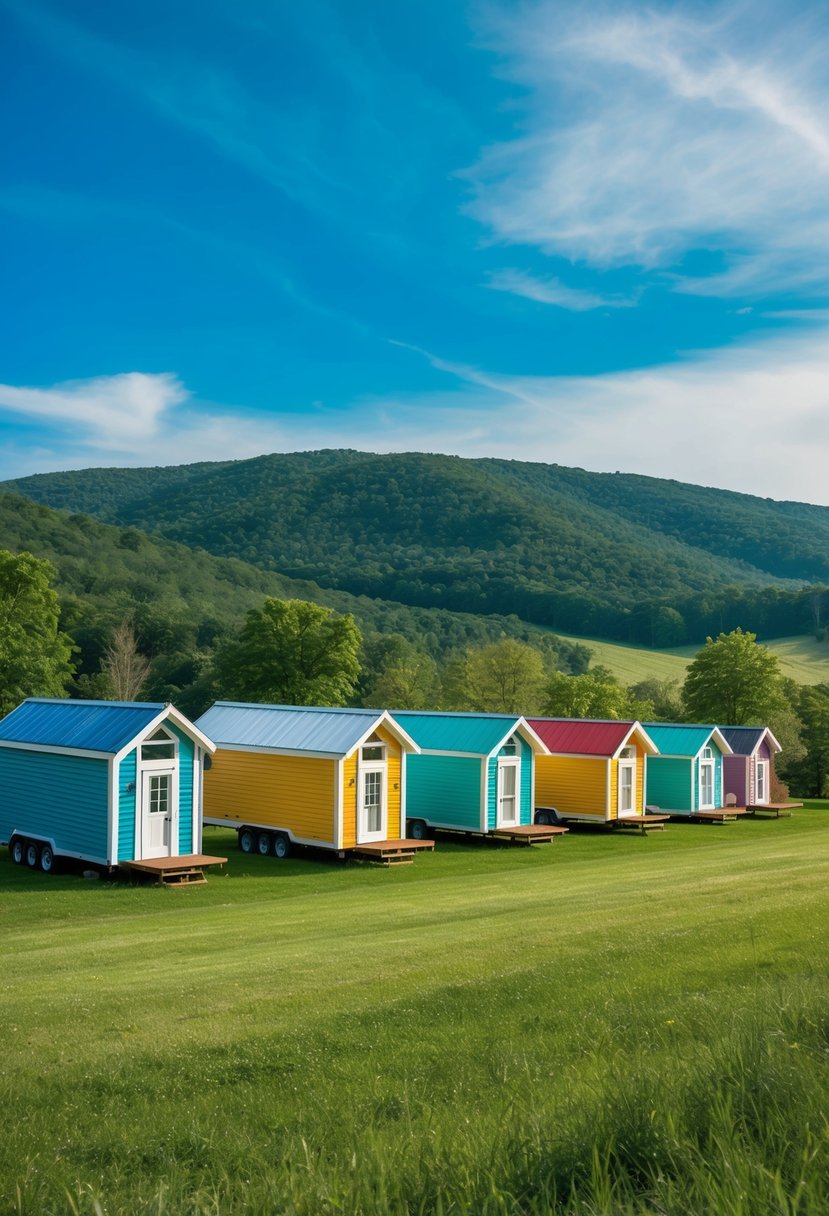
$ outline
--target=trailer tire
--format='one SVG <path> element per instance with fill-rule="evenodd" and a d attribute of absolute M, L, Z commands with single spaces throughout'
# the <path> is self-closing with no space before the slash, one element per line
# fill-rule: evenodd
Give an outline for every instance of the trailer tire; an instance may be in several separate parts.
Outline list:
<path fill-rule="evenodd" d="M 428 828 L 426 822 L 421 819 L 414 819 L 409 822 L 408 829 L 410 837 L 415 840 L 421 841 L 428 839 Z"/>
<path fill-rule="evenodd" d="M 39 864 L 40 851 L 36 843 L 31 841 L 27 843 L 25 850 L 26 862 L 28 868 L 37 869 Z"/>
<path fill-rule="evenodd" d="M 272 837 L 270 832 L 260 832 L 257 837 L 256 842 L 256 847 L 259 855 L 266 856 L 270 854 L 272 850 Z"/>
<path fill-rule="evenodd" d="M 552 817 L 549 812 L 543 811 L 539 811 L 535 817 L 536 824 L 540 826 L 552 826 Z"/>
<path fill-rule="evenodd" d="M 24 865 L 25 861 L 25 843 L 22 838 L 18 836 L 14 836 L 11 841 L 9 846 L 10 856 L 13 863 L 18 866 Z"/>
<path fill-rule="evenodd" d="M 50 845 L 46 844 L 41 848 L 39 863 L 41 871 L 47 874 L 54 873 L 57 867 L 57 862 L 53 850 Z"/>
<path fill-rule="evenodd" d="M 254 832 L 250 829 L 244 828 L 239 831 L 238 839 L 238 843 L 240 851 L 245 854 L 250 854 L 254 852 L 256 842 Z"/>
<path fill-rule="evenodd" d="M 291 843 L 288 837 L 284 833 L 279 833 L 274 836 L 273 843 L 273 853 L 277 858 L 282 859 L 287 858 L 290 852 Z"/>

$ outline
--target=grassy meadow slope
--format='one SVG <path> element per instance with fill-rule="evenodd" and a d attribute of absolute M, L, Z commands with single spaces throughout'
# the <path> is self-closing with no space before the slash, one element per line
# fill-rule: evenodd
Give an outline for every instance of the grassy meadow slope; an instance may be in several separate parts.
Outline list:
<path fill-rule="evenodd" d="M 0 1210 L 16 1213 L 134 1216 L 269 1214 L 316 1216 L 454 1212 L 469 1216 L 780 1213 L 817 1216 L 829 1207 L 827 1007 L 829 808 L 824 804 L 787 820 L 738 823 L 724 829 L 680 823 L 649 839 L 574 832 L 553 847 L 520 850 L 446 843 L 408 869 L 387 871 L 298 859 L 285 862 L 238 855 L 204 887 L 178 892 L 15 870 L 0 849 L 0 915 L 3 925 Z M 207 851 L 232 850 L 232 833 L 208 829 Z"/>
<path fill-rule="evenodd" d="M 659 480 L 508 461 L 477 460 L 413 453 L 382 456 L 348 450 L 262 456 L 251 460 L 159 470 L 90 470 L 25 478 L 6 485 L 49 505 L 89 512 L 105 520 L 144 529 L 190 545 L 331 588 L 421 606 L 438 606 L 468 612 L 502 612 L 566 631 L 652 642 L 653 620 L 631 621 L 630 614 L 643 604 L 678 606 L 684 614 L 706 615 L 705 596 L 721 597 L 724 589 L 795 591 L 802 582 L 829 580 L 829 508 L 784 503 Z M 777 632 L 809 627 L 808 603 L 792 625 Z"/>

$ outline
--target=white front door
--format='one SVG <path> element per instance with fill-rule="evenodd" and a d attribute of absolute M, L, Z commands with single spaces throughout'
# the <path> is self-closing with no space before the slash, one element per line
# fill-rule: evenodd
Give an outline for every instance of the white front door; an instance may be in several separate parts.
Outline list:
<path fill-rule="evenodd" d="M 175 814 L 174 799 L 174 770 L 149 769 L 142 772 L 142 812 L 141 859 L 148 859 L 172 855 L 173 823 Z"/>
<path fill-rule="evenodd" d="M 617 813 L 619 817 L 632 815 L 636 814 L 635 801 L 635 761 L 622 760 L 618 761 L 618 798 Z"/>
<path fill-rule="evenodd" d="M 755 799 L 758 804 L 766 804 L 769 800 L 769 763 L 765 760 L 758 760 L 756 763 L 756 795 Z"/>
<path fill-rule="evenodd" d="M 702 810 L 713 809 L 714 805 L 714 764 L 710 761 L 701 761 L 699 772 L 699 802 L 698 809 Z"/>
<path fill-rule="evenodd" d="M 498 764 L 498 788 L 497 827 L 516 826 L 520 821 L 520 761 L 516 759 L 506 759 L 500 758 Z"/>
<path fill-rule="evenodd" d="M 358 843 L 385 840 L 387 835 L 386 762 L 364 762 L 360 764 L 358 795 Z"/>

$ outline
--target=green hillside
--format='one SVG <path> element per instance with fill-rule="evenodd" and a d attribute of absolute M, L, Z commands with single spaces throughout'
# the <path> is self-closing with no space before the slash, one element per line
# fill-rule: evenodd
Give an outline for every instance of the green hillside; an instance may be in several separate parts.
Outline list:
<path fill-rule="evenodd" d="M 251 460 L 160 469 L 108 469 L 41 475 L 6 484 L 41 502 L 157 533 L 182 543 L 328 588 L 420 607 L 439 607 L 467 613 L 502 613 L 561 631 L 656 645 L 702 641 L 706 634 L 741 625 L 771 637 L 809 630 L 813 606 L 802 584 L 829 580 L 829 510 L 628 475 L 595 474 L 557 466 L 419 454 L 377 455 L 348 450 L 262 456 Z"/>

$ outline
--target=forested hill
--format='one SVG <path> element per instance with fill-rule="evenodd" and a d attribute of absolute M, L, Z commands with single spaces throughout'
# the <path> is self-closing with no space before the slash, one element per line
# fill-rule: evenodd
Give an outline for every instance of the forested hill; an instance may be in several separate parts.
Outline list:
<path fill-rule="evenodd" d="M 5 485 L 48 505 L 86 512 L 114 524 L 139 528 L 294 578 L 309 579 L 323 587 L 415 605 L 478 613 L 513 613 L 525 620 L 573 632 L 666 645 L 704 637 L 706 632 L 741 624 L 770 636 L 809 629 L 812 599 L 798 590 L 805 583 L 829 583 L 829 508 L 787 503 L 634 475 L 598 474 L 551 465 L 418 454 L 384 455 L 332 450 L 172 468 L 89 470 L 24 478 Z"/>

